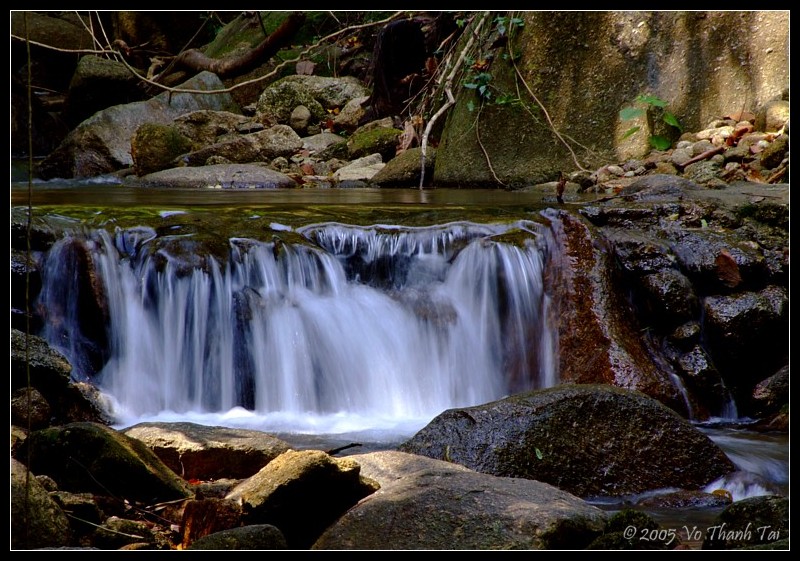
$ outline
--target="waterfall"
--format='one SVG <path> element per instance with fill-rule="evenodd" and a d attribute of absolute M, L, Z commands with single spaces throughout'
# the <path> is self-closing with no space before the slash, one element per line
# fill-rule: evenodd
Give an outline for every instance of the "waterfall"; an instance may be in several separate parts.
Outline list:
<path fill-rule="evenodd" d="M 55 244 L 44 265 L 40 308 L 49 314 L 45 336 L 74 363 L 79 377 L 91 377 L 115 401 L 120 419 L 135 420 L 168 414 L 189 416 L 240 411 L 291 424 L 321 418 L 355 417 L 366 426 L 379 420 L 417 420 L 420 425 L 447 408 L 481 404 L 514 392 L 556 385 L 556 327 L 547 323 L 549 299 L 543 288 L 548 229 L 530 220 L 507 224 L 452 223 L 428 227 L 358 226 L 330 223 L 307 226 L 292 232 L 291 243 L 276 235 L 270 242 L 233 237 L 226 260 L 207 256 L 189 268 L 148 228 L 75 234 Z M 74 302 L 100 301 L 105 329 L 103 360 L 87 361 L 92 346 L 86 343 L 87 322 Z M 97 280 L 90 288 L 75 281 L 77 268 L 63 266 L 83 250 Z M 52 310 L 74 309 L 56 322 Z"/>

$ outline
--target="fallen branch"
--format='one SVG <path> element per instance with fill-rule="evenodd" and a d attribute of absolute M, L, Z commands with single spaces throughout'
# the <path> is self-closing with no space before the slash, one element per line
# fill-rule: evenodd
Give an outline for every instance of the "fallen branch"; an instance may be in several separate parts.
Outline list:
<path fill-rule="evenodd" d="M 717 154 L 719 154 L 725 151 L 725 146 L 719 146 L 714 148 L 700 154 L 692 158 L 681 164 L 673 164 L 682 172 L 688 165 L 702 161 L 708 159 Z"/>
<path fill-rule="evenodd" d="M 242 74 L 254 68 L 264 61 L 272 57 L 292 39 L 305 21 L 307 15 L 303 12 L 292 12 L 284 21 L 277 30 L 263 40 L 260 44 L 243 55 L 238 57 L 222 59 L 215 59 L 209 57 L 197 49 L 189 49 L 180 54 L 175 60 L 173 66 L 178 67 L 183 66 L 195 71 L 209 71 L 218 75 L 221 79 Z"/>
<path fill-rule="evenodd" d="M 488 17 L 490 12 L 486 11 L 483 15 L 474 28 L 472 34 L 464 47 L 460 53 L 459 57 L 447 77 L 444 84 L 444 90 L 448 100 L 431 118 L 428 122 L 423 133 L 421 144 L 420 169 L 420 177 L 419 190 L 423 189 L 425 174 L 425 164 L 428 139 L 434 124 L 445 111 L 455 104 L 455 100 L 452 91 L 452 83 L 466 56 L 473 44 L 478 31 Z"/>
<path fill-rule="evenodd" d="M 779 166 L 773 174 L 771 174 L 767 180 L 767 183 L 771 184 L 776 182 L 784 176 L 788 167 L 788 164 L 784 164 Z"/>
<path fill-rule="evenodd" d="M 360 443 L 351 443 L 346 445 L 329 450 L 326 453 L 331 456 L 335 455 L 340 452 L 352 448 L 356 447 L 360 447 L 363 445 Z"/>

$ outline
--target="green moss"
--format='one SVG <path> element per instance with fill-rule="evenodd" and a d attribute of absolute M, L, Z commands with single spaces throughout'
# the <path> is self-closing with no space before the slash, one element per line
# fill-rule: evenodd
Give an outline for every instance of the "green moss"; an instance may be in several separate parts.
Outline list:
<path fill-rule="evenodd" d="M 394 157 L 398 138 L 401 133 L 400 129 L 380 127 L 361 133 L 354 134 L 347 143 L 350 158 L 355 159 L 367 156 L 376 153 L 381 153 L 385 162 Z"/>

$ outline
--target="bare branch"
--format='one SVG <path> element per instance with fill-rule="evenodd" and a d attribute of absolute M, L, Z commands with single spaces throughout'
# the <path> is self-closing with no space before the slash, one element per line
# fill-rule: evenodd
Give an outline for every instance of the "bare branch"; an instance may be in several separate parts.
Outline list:
<path fill-rule="evenodd" d="M 297 57 L 285 60 L 279 64 L 270 72 L 260 77 L 244 81 L 227 88 L 212 90 L 197 90 L 185 88 L 174 88 L 163 85 L 142 75 L 122 57 L 120 61 L 136 78 L 146 83 L 157 87 L 164 91 L 168 91 L 172 93 L 186 93 L 200 95 L 211 95 L 223 93 L 229 93 L 237 89 L 273 78 L 287 65 L 300 61 L 304 56 L 318 48 L 326 42 L 346 33 L 388 23 L 403 15 L 404 11 L 397 11 L 383 20 L 350 26 L 341 30 L 329 34 L 300 52 Z M 60 52 L 94 54 L 119 54 L 113 50 L 83 50 L 63 49 L 30 40 L 30 44 Z M 12 34 L 11 37 L 24 42 L 25 38 L 19 37 Z"/>
<path fill-rule="evenodd" d="M 268 36 L 257 46 L 242 56 L 232 58 L 218 59 L 211 58 L 197 49 L 190 49 L 183 52 L 174 61 L 174 66 L 184 66 L 196 71 L 210 71 L 223 78 L 241 74 L 250 70 L 266 59 L 270 58 L 288 43 L 305 21 L 307 15 L 303 12 L 294 12 L 287 17 L 278 29 Z"/>

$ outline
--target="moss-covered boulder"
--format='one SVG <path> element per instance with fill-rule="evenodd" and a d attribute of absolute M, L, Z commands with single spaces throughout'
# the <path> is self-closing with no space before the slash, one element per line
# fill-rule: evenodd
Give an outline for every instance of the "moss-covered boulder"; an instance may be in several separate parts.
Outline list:
<path fill-rule="evenodd" d="M 29 470 L 38 475 L 47 475 L 53 478 L 63 490 L 74 492 L 90 492 L 101 495 L 110 495 L 123 499 L 150 504 L 192 496 L 192 492 L 187 483 L 167 467 L 145 444 L 104 425 L 88 422 L 77 422 L 32 432 L 20 448 L 18 458 L 30 458 Z"/>
<path fill-rule="evenodd" d="M 11 549 L 34 549 L 69 545 L 71 537 L 69 520 L 62 510 L 33 475 L 29 474 L 24 464 L 12 458 L 11 463 L 10 511 Z"/>
<path fill-rule="evenodd" d="M 356 131 L 347 141 L 348 154 L 350 159 L 358 159 L 376 153 L 380 153 L 384 162 L 388 162 L 395 157 L 398 139 L 402 131 L 394 128 L 381 127 L 377 127 L 363 132 Z"/>
<path fill-rule="evenodd" d="M 725 508 L 708 528 L 702 546 L 703 550 L 716 549 L 737 549 L 763 545 L 789 539 L 789 498 L 775 495 L 766 495 L 740 500 Z"/>
<path fill-rule="evenodd" d="M 145 123 L 137 129 L 131 141 L 131 153 L 135 173 L 139 176 L 173 167 L 172 161 L 181 155 L 192 151 L 194 146 L 192 141 L 181 133 L 174 125 L 166 125 L 155 123 Z"/>

